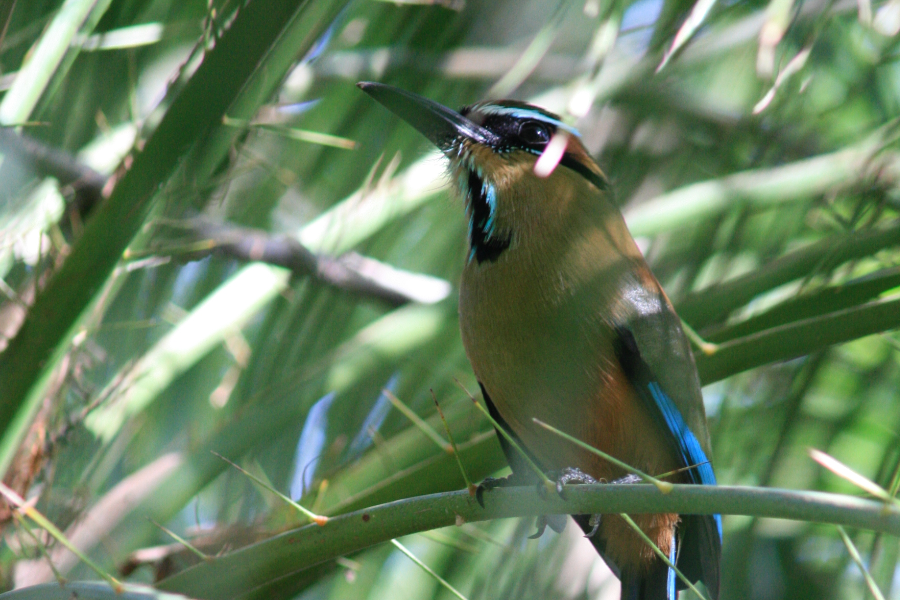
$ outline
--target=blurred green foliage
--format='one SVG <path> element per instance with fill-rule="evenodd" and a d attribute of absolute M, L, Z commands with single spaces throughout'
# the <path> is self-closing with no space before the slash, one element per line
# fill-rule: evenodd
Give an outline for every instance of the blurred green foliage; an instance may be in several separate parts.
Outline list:
<path fill-rule="evenodd" d="M 464 391 L 478 389 L 459 341 L 454 291 L 465 255 L 465 224 L 461 204 L 447 195 L 441 160 L 417 134 L 356 90 L 357 80 L 382 80 L 456 107 L 497 94 L 537 102 L 573 122 L 614 184 L 618 201 L 653 268 L 686 322 L 720 349 L 699 357 L 719 483 L 863 494 L 809 458 L 808 448 L 820 449 L 894 493 L 900 480 L 900 337 L 900 251 L 897 120 L 900 115 L 900 2 L 778 0 L 689 4 L 678 0 L 493 0 L 414 2 L 299 0 L 2 0 L 0 4 L 0 292 L 0 460 L 7 484 L 29 499 L 95 561 L 131 582 L 153 582 L 198 561 L 153 523 L 160 523 L 210 555 L 233 550 L 303 523 L 304 519 L 214 454 L 226 456 L 318 512 L 332 515 L 414 495 L 459 489 L 465 484 L 455 460 L 389 403 L 385 387 L 444 436 L 432 397 L 441 404 L 470 478 L 478 480 L 505 465 L 492 432 Z M 415 534 L 402 543 L 468 598 L 616 598 L 618 584 L 574 529 L 529 541 L 530 521 L 504 520 Z M 856 599 L 870 593 L 835 526 L 726 516 L 722 598 Z M 388 544 L 309 568 L 260 553 L 254 559 L 274 576 L 264 588 L 234 589 L 234 597 L 365 598 L 449 598 L 451 593 Z M 198 219 L 286 236 L 320 256 L 311 276 L 255 261 L 201 228 Z M 53 571 L 22 523 L 5 518 L 0 568 L 4 588 L 54 581 Z M 849 533 L 884 598 L 897 598 L 898 540 L 853 529 Z M 58 543 L 35 531 L 60 574 L 71 580 L 98 578 Z M 326 269 L 348 264 L 375 282 L 355 288 Z"/>

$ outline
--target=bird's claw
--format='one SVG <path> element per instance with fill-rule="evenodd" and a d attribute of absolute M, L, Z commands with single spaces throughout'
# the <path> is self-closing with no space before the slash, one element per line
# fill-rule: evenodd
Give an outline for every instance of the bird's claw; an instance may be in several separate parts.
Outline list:
<path fill-rule="evenodd" d="M 565 492 L 565 486 L 573 484 L 593 484 L 598 483 L 598 480 L 577 468 L 565 468 L 560 473 L 556 479 L 556 489 L 561 498 L 566 499 Z M 590 531 L 586 533 L 585 537 L 590 538 L 596 534 L 601 524 L 601 514 L 591 514 L 588 522 L 591 527 Z M 631 483 L 634 481 L 629 480 L 630 475 L 618 480 L 612 483 Z"/>
<path fill-rule="evenodd" d="M 522 483 L 520 479 L 515 476 L 515 474 L 512 474 L 506 477 L 500 478 L 487 477 L 476 486 L 475 496 L 476 500 L 481 507 L 484 508 L 484 500 L 483 496 L 485 491 L 490 491 L 497 488 L 514 486 Z"/>
<path fill-rule="evenodd" d="M 548 527 L 556 533 L 562 533 L 565 528 L 567 521 L 567 515 L 559 514 L 551 514 L 547 515 L 538 515 L 535 520 L 536 532 L 529 537 L 529 539 L 536 539 L 542 536 L 546 528 Z"/>
<path fill-rule="evenodd" d="M 561 471 L 556 480 L 556 490 L 562 499 L 566 499 L 564 491 L 565 486 L 571 484 L 592 484 L 597 483 L 597 480 L 591 476 L 576 468 L 567 467 Z"/>
<path fill-rule="evenodd" d="M 528 539 L 535 539 L 540 538 L 543 534 L 546 528 L 548 523 L 546 517 L 543 515 L 538 515 L 535 520 L 536 532 L 528 537 Z"/>
<path fill-rule="evenodd" d="M 590 531 L 586 533 L 584 537 L 588 538 L 592 538 L 596 534 L 599 529 L 601 522 L 602 514 L 592 514 L 589 519 L 588 523 L 591 527 Z"/>
<path fill-rule="evenodd" d="M 634 474 L 630 474 L 617 479 L 612 481 L 609 483 L 616 484 L 637 484 L 642 482 L 642 478 Z"/>
<path fill-rule="evenodd" d="M 502 487 L 507 478 L 499 478 L 487 477 L 477 485 L 475 495 L 476 500 L 481 507 L 484 508 L 484 501 L 483 496 L 485 491 L 489 491 L 498 487 Z"/>

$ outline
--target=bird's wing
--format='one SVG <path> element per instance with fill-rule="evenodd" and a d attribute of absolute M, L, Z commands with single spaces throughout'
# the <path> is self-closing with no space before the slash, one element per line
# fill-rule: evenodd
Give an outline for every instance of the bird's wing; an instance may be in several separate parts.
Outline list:
<path fill-rule="evenodd" d="M 649 290 L 643 286 L 625 295 L 629 314 L 626 322 L 616 326 L 617 337 L 616 352 L 623 370 L 654 419 L 668 436 L 670 444 L 682 467 L 690 467 L 687 472 L 691 483 L 713 485 L 717 483 L 709 459 L 710 445 L 696 368 L 679 320 L 661 290 Z M 719 580 L 719 559 L 721 551 L 721 519 L 719 515 L 685 515 L 680 530 L 678 566 L 690 580 L 701 579 L 715 598 L 718 594 Z"/>
<path fill-rule="evenodd" d="M 616 353 L 626 375 L 649 410 L 653 414 L 653 418 L 670 437 L 670 443 L 677 452 L 682 467 L 692 467 L 687 472 L 692 483 L 714 485 L 716 482 L 714 473 L 706 453 L 697 436 L 688 425 L 682 412 L 664 388 L 660 380 L 644 359 L 633 332 L 625 326 L 617 328 L 617 344 Z"/>

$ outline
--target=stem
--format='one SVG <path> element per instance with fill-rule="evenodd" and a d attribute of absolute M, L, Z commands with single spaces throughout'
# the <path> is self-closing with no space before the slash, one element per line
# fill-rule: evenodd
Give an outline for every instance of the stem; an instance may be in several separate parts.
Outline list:
<path fill-rule="evenodd" d="M 310 525 L 284 533 L 186 570 L 161 582 L 158 588 L 198 598 L 220 598 L 238 596 L 241 590 L 266 583 L 279 574 L 277 565 L 290 563 L 310 567 L 400 536 L 459 523 L 544 514 L 649 513 L 736 514 L 830 523 L 900 535 L 900 510 L 877 501 L 830 493 L 744 487 L 675 485 L 669 494 L 663 494 L 651 485 L 607 485 L 575 485 L 567 489 L 566 501 L 553 493 L 542 497 L 533 486 L 494 489 L 485 499 L 484 509 L 464 490 L 402 500 L 331 518 L 326 529 Z"/>

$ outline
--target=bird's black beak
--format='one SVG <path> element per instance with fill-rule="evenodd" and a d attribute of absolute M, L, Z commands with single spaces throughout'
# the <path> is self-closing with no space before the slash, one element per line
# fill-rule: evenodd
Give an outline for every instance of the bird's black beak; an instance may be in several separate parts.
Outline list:
<path fill-rule="evenodd" d="M 414 127 L 439 148 L 443 151 L 448 150 L 457 139 L 464 138 L 486 145 L 493 145 L 499 140 L 498 136 L 489 130 L 471 121 L 457 112 L 426 98 L 392 86 L 371 82 L 359 82 L 357 86 L 381 104 Z"/>

